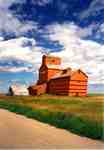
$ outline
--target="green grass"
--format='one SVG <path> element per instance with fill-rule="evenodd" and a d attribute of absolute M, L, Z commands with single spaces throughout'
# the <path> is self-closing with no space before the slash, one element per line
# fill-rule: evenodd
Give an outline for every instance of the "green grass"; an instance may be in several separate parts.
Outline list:
<path fill-rule="evenodd" d="M 43 122 L 48 123 L 55 126 L 59 128 L 63 128 L 68 130 L 79 135 L 89 137 L 95 139 L 104 140 L 104 135 L 103 133 L 104 129 L 103 124 L 104 126 L 103 117 L 103 106 L 104 96 L 99 96 L 101 95 L 96 96 L 92 95 L 87 97 L 78 97 L 58 96 L 44 95 L 42 96 L 31 97 L 33 96 L 25 97 L 21 96 L 17 97 L 5 97 L 5 96 L 0 98 L 0 108 L 8 109 L 9 110 L 16 113 L 24 115 L 30 118 L 36 119 Z"/>

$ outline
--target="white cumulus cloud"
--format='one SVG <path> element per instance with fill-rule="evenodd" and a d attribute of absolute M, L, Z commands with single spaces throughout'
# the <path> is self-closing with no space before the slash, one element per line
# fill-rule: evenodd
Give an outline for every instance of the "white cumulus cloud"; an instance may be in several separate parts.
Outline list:
<path fill-rule="evenodd" d="M 54 0 L 32 0 L 32 2 L 31 0 L 32 4 L 36 5 L 36 4 L 40 6 L 42 6 L 46 5 Z"/>
<path fill-rule="evenodd" d="M 87 8 L 89 9 L 84 10 L 80 15 L 80 19 L 88 18 L 90 16 L 94 16 L 98 14 L 100 10 L 104 9 L 104 0 L 95 0 L 93 1 L 92 1 L 89 7 Z"/>
<path fill-rule="evenodd" d="M 48 38 L 53 41 L 58 41 L 62 46 L 63 44 L 63 51 L 54 53 L 54 55 L 57 55 L 61 57 L 63 61 L 63 65 L 72 67 L 73 68 L 79 68 L 86 72 L 88 74 L 90 83 L 91 82 L 98 83 L 104 83 L 104 79 L 102 77 L 104 74 L 104 45 L 101 45 L 93 41 L 83 40 L 80 38 L 83 37 L 83 29 L 82 29 L 74 24 L 72 23 L 66 23 L 62 24 L 56 24 L 50 25 L 47 27 L 48 33 L 49 31 Z"/>
<path fill-rule="evenodd" d="M 38 66 L 39 67 L 41 60 L 42 53 L 42 49 L 41 47 L 37 47 L 36 44 L 35 40 L 33 39 L 29 39 L 25 37 L 21 37 L 19 38 L 13 39 L 5 41 L 0 41 L 0 62 L 5 62 L 5 60 L 9 62 L 7 66 L 5 68 L 2 64 L 0 67 L 0 71 L 19 72 L 22 71 L 37 71 Z M 14 67 L 10 64 L 12 64 L 12 60 L 14 60 L 18 63 L 22 61 L 23 62 L 27 63 L 28 64 L 25 66 L 20 66 L 18 67 L 14 66 Z M 24 47 L 23 45 L 29 42 L 30 42 L 31 42 L 31 45 L 33 45 L 29 47 L 28 45 Z M 29 64 L 31 64 L 31 66 L 27 65 Z"/>
<path fill-rule="evenodd" d="M 82 38 L 85 34 L 87 31 L 87 29 L 83 29 L 79 27 L 72 23 L 66 23 L 62 24 L 56 24 L 50 25 L 46 27 L 46 33 L 43 38 L 48 38 L 49 40 L 54 42 L 55 41 L 59 42 L 59 44 L 63 46 L 63 50 L 59 52 L 55 52 L 51 55 L 56 55 L 62 58 L 63 66 L 65 67 L 69 66 L 73 68 L 74 69 L 79 68 L 81 69 L 88 74 L 90 83 L 104 83 L 104 45 L 99 44 L 93 41 L 86 40 L 82 40 Z M 28 38 L 24 37 L 20 37 L 20 38 L 13 39 L 6 41 L 0 40 L 0 62 L 4 62 L 8 60 L 8 65 L 4 67 L 1 64 L 0 69 L 2 71 L 17 72 L 26 71 L 37 72 L 39 67 L 41 63 L 41 59 L 43 52 L 44 51 L 48 51 L 48 49 L 36 46 L 36 41 L 33 39 Z M 28 63 L 24 66 L 12 66 L 12 60 L 16 60 L 16 61 L 19 65 L 22 62 Z M 28 46 L 28 42 L 30 42 L 32 46 Z"/>
<path fill-rule="evenodd" d="M 15 33 L 16 36 L 18 36 L 22 33 L 23 33 L 32 29 L 36 29 L 37 27 L 37 23 L 36 23 L 32 21 L 24 21 L 24 22 L 19 20 L 16 16 L 14 16 L 12 12 L 9 8 L 11 6 L 12 6 L 13 3 L 25 3 L 25 0 L 0 0 L 0 32 L 5 31 L 3 32 L 11 33 Z"/>

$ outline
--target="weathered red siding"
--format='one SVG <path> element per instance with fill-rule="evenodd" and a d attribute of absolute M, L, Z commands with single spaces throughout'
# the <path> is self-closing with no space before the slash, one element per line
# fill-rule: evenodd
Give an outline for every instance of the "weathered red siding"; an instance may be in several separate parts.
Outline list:
<path fill-rule="evenodd" d="M 58 69 L 51 69 L 49 68 L 47 72 L 47 81 L 48 81 L 54 76 L 59 73 L 60 73 L 60 70 Z"/>
<path fill-rule="evenodd" d="M 85 80 L 78 80 L 76 77 L 76 80 L 70 80 L 69 89 L 69 95 L 78 96 L 83 96 L 87 95 L 87 81 Z"/>
<path fill-rule="evenodd" d="M 69 89 L 69 77 L 64 77 L 66 78 L 59 78 L 50 80 L 48 84 L 48 93 L 53 94 L 67 95 L 68 95 Z"/>
<path fill-rule="evenodd" d="M 87 95 L 87 84 L 81 84 L 77 85 L 77 79 L 76 81 L 76 85 L 74 80 L 74 85 L 73 83 L 72 85 L 73 81 L 71 81 L 70 80 L 70 78 L 66 77 L 65 78 L 61 78 L 53 79 L 49 82 L 48 87 L 48 93 L 55 94 L 63 95 L 78 96 L 83 96 Z M 71 84 L 70 86 L 70 81 L 71 83 Z"/>
<path fill-rule="evenodd" d="M 40 84 L 46 82 L 47 82 L 47 73 L 48 71 L 46 66 L 42 66 L 39 70 L 39 78 L 38 83 Z"/>
<path fill-rule="evenodd" d="M 61 63 L 61 59 L 59 57 L 47 56 L 44 55 L 42 59 L 42 64 L 45 65 L 49 64 L 60 65 Z"/>
<path fill-rule="evenodd" d="M 80 70 L 80 69 L 76 71 L 72 71 L 71 68 L 69 68 L 62 70 L 56 66 L 61 64 L 61 59 L 58 57 L 46 56 L 44 55 L 42 60 L 42 64 L 39 70 L 39 79 L 36 86 L 31 86 L 29 89 L 30 94 L 33 95 L 38 95 L 48 92 L 46 93 L 53 94 L 65 95 L 76 96 L 86 96 L 87 94 L 87 86 L 88 78 L 86 74 Z M 58 78 L 57 76 L 58 74 Z M 55 77 L 56 75 L 56 79 Z"/>
<path fill-rule="evenodd" d="M 49 68 L 48 65 L 56 65 L 56 66 L 61 64 L 61 59 L 59 57 L 55 57 L 49 56 L 48 57 L 44 55 L 42 60 L 42 64 L 39 70 L 39 78 L 38 83 L 40 84 L 48 81 L 55 75 L 60 72 L 60 69 L 56 68 Z"/>
<path fill-rule="evenodd" d="M 30 95 L 38 95 L 43 94 L 47 92 L 47 84 L 45 83 L 42 84 L 33 86 L 31 86 L 28 88 Z"/>

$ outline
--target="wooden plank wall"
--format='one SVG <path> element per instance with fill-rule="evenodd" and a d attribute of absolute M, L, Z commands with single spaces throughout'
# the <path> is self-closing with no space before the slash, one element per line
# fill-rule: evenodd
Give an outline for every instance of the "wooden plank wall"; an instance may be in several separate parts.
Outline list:
<path fill-rule="evenodd" d="M 68 95 L 69 89 L 69 78 L 55 78 L 57 79 L 53 79 L 49 81 L 48 88 L 48 93 L 53 94 L 66 95 Z"/>
<path fill-rule="evenodd" d="M 76 96 L 86 96 L 87 94 L 87 80 L 71 80 L 69 84 L 69 95 Z"/>
<path fill-rule="evenodd" d="M 84 81 L 78 80 L 73 80 L 69 81 L 71 80 L 67 77 L 63 78 L 59 78 L 51 80 L 48 85 L 48 93 L 53 94 L 65 95 L 76 96 L 86 96 L 87 94 L 87 81 L 85 80 L 86 81 L 82 80 Z"/>

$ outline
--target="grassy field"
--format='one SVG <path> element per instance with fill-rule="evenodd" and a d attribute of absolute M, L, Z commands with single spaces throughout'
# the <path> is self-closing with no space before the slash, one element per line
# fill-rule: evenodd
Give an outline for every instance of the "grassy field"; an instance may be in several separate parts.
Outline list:
<path fill-rule="evenodd" d="M 104 116 L 103 118 L 104 110 L 104 95 L 93 95 L 93 94 L 86 97 L 78 97 L 58 96 L 44 95 L 32 97 L 33 96 L 24 97 L 26 96 L 12 96 L 14 97 L 6 96 L 0 96 L 0 108 L 4 108 L 17 113 L 22 114 L 28 117 L 36 119 L 43 122 L 51 124 L 57 127 L 66 129 L 72 132 L 80 135 L 89 137 L 95 139 L 104 140 L 104 126 Z"/>

